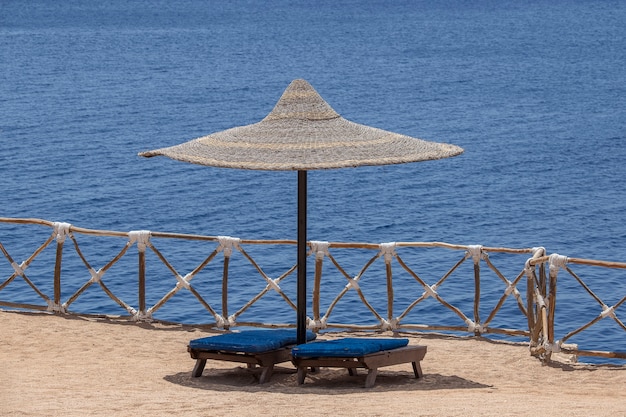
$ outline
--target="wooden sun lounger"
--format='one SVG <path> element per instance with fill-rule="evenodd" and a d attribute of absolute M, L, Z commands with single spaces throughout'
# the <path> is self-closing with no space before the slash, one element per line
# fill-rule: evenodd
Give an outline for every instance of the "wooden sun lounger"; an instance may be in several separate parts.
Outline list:
<path fill-rule="evenodd" d="M 217 350 L 205 350 L 188 348 L 191 358 L 197 360 L 192 372 L 192 377 L 199 377 L 202 375 L 207 359 L 234 362 L 245 363 L 249 369 L 258 366 L 262 369 L 259 378 L 259 383 L 262 384 L 270 380 L 273 370 L 275 364 L 289 361 L 291 356 L 291 346 L 286 346 L 288 347 L 261 353 L 230 352 Z"/>
<path fill-rule="evenodd" d="M 192 371 L 192 377 L 201 377 L 207 360 L 214 360 L 245 363 L 248 368 L 261 367 L 261 372 L 258 383 L 262 384 L 269 381 L 275 364 L 287 362 L 291 359 L 291 349 L 296 343 L 296 330 L 277 329 L 279 330 L 250 330 L 232 333 L 226 333 L 221 335 L 192 340 L 188 346 L 188 351 L 196 363 Z M 312 341 L 316 337 L 314 333 L 307 331 L 307 339 Z"/>
<path fill-rule="evenodd" d="M 356 375 L 358 367 L 368 369 L 368 374 L 365 381 L 365 387 L 369 388 L 374 386 L 378 371 L 378 368 L 388 366 L 411 362 L 416 380 L 424 376 L 421 369 L 420 362 L 425 356 L 427 350 L 427 346 L 415 345 L 410 346 L 406 346 L 359 355 L 351 356 L 345 356 L 345 352 L 339 351 L 337 356 L 333 356 L 332 352 L 326 353 L 322 356 L 309 357 L 303 356 L 300 357 L 292 356 L 292 362 L 297 369 L 297 378 L 300 385 L 304 384 L 308 368 L 314 369 L 320 367 L 334 367 L 347 368 L 350 375 L 352 376 Z"/>

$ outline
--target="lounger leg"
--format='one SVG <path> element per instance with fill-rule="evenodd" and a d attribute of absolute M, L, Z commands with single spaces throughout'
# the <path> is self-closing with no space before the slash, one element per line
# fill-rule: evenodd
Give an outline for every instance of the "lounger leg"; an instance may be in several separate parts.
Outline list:
<path fill-rule="evenodd" d="M 300 385 L 304 384 L 305 379 L 306 375 L 307 372 L 306 367 L 298 367 L 297 374 L 297 378 L 299 386 Z"/>
<path fill-rule="evenodd" d="M 274 365 L 272 364 L 267 365 L 269 366 L 264 367 L 262 371 L 260 376 L 259 383 L 262 384 L 269 381 L 269 378 L 270 380 Z"/>
<path fill-rule="evenodd" d="M 412 365 L 414 373 L 416 379 L 423 377 L 423 375 L 420 364 L 419 362 L 412 362 Z"/>
<path fill-rule="evenodd" d="M 192 372 L 192 377 L 200 377 L 202 374 L 206 364 L 206 359 L 197 359 L 196 363 Z"/>
<path fill-rule="evenodd" d="M 374 386 L 377 374 L 377 368 L 370 368 L 368 372 L 365 383 L 365 388 L 370 388 Z"/>
<path fill-rule="evenodd" d="M 352 376 L 357 376 L 357 369 L 355 368 L 347 368 L 348 370 L 349 375 Z"/>

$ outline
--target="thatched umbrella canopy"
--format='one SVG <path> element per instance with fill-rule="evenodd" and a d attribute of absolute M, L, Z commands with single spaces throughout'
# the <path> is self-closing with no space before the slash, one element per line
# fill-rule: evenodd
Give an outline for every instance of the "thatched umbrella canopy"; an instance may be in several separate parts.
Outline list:
<path fill-rule="evenodd" d="M 369 165 L 387 165 L 440 159 L 460 155 L 464 149 L 454 145 L 427 141 L 355 123 L 343 118 L 327 104 L 306 80 L 294 80 L 286 89 L 272 111 L 261 122 L 229 129 L 174 146 L 140 153 L 139 156 L 150 157 L 161 155 L 180 161 L 209 166 L 253 170 L 298 170 L 298 267 L 297 322 L 299 343 L 304 343 L 306 326 L 306 171 L 318 169 L 331 169 Z"/>

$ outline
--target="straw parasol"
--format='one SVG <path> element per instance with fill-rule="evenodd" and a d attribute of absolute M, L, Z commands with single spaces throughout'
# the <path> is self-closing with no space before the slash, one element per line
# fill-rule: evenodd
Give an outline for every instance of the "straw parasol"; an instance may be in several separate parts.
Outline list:
<path fill-rule="evenodd" d="M 305 343 L 306 321 L 306 207 L 307 195 L 306 174 L 308 170 L 331 169 L 350 167 L 396 164 L 440 159 L 460 155 L 464 149 L 454 145 L 426 141 L 352 122 L 341 117 L 314 89 L 307 81 L 299 79 L 291 82 L 271 112 L 261 122 L 229 129 L 174 146 L 140 153 L 143 157 L 164 156 L 180 161 L 209 166 L 253 170 L 289 170 L 298 171 L 298 200 L 297 315 L 298 343 Z"/>

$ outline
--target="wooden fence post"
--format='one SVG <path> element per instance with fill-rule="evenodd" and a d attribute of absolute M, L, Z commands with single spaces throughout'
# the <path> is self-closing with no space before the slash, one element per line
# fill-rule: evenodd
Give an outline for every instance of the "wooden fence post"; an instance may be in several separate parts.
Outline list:
<path fill-rule="evenodd" d="M 555 319 L 556 303 L 557 281 L 558 272 L 561 267 L 565 267 L 567 261 L 567 257 L 556 254 L 549 255 L 549 286 L 548 307 L 547 318 L 548 322 L 547 326 L 548 328 L 547 343 L 550 348 L 546 353 L 545 360 L 546 362 L 550 361 L 551 355 L 553 350 L 555 335 Z"/>
<path fill-rule="evenodd" d="M 380 247 L 381 252 L 384 257 L 384 260 L 386 268 L 387 301 L 387 321 L 391 324 L 393 323 L 394 315 L 393 308 L 394 300 L 393 277 L 392 271 L 392 267 L 391 263 L 393 258 L 396 254 L 395 249 L 396 243 L 382 243 Z"/>
<path fill-rule="evenodd" d="M 470 245 L 468 248 L 469 255 L 473 257 L 475 293 L 474 298 L 474 322 L 475 324 L 474 335 L 479 336 L 481 332 L 480 327 L 480 295 L 481 291 L 480 284 L 480 261 L 482 254 L 482 246 L 478 245 Z"/>
<path fill-rule="evenodd" d="M 535 267 L 531 266 L 528 261 L 526 265 L 527 283 L 527 317 L 529 333 L 530 345 L 531 349 L 537 346 L 538 340 L 536 331 L 538 310 L 536 306 L 535 293 L 535 284 L 536 278 Z"/>
<path fill-rule="evenodd" d="M 139 267 L 138 276 L 138 303 L 140 315 L 144 316 L 146 312 L 146 296 L 145 291 L 146 285 L 145 278 L 146 272 L 145 251 L 145 247 L 144 250 L 139 249 L 138 254 L 138 269 Z"/>
<path fill-rule="evenodd" d="M 329 250 L 329 242 L 323 241 L 311 241 L 310 243 L 311 251 L 315 258 L 314 278 L 312 298 L 312 302 L 313 320 L 316 331 L 324 326 L 321 320 L 320 314 L 321 292 L 321 282 L 323 271 L 324 260 L 325 256 L 330 256 Z"/>
<path fill-rule="evenodd" d="M 54 222 L 54 232 L 56 235 L 56 239 L 57 243 L 56 250 L 54 274 L 54 291 L 53 310 L 59 312 L 65 312 L 61 305 L 61 280 L 62 264 L 63 250 L 65 239 L 69 235 L 71 226 L 70 224 L 66 223 Z"/>
<path fill-rule="evenodd" d="M 138 251 L 138 310 L 137 317 L 140 319 L 150 319 L 147 314 L 146 309 L 146 265 L 145 254 L 147 246 L 150 245 L 151 232 L 146 230 L 142 230 L 140 231 L 132 231 L 128 233 L 129 239 L 131 244 L 136 242 Z"/>
<path fill-rule="evenodd" d="M 315 264 L 314 279 L 314 286 L 313 290 L 312 299 L 313 319 L 317 324 L 320 320 L 320 301 L 321 281 L 323 265 L 324 252 L 316 252 Z"/>

